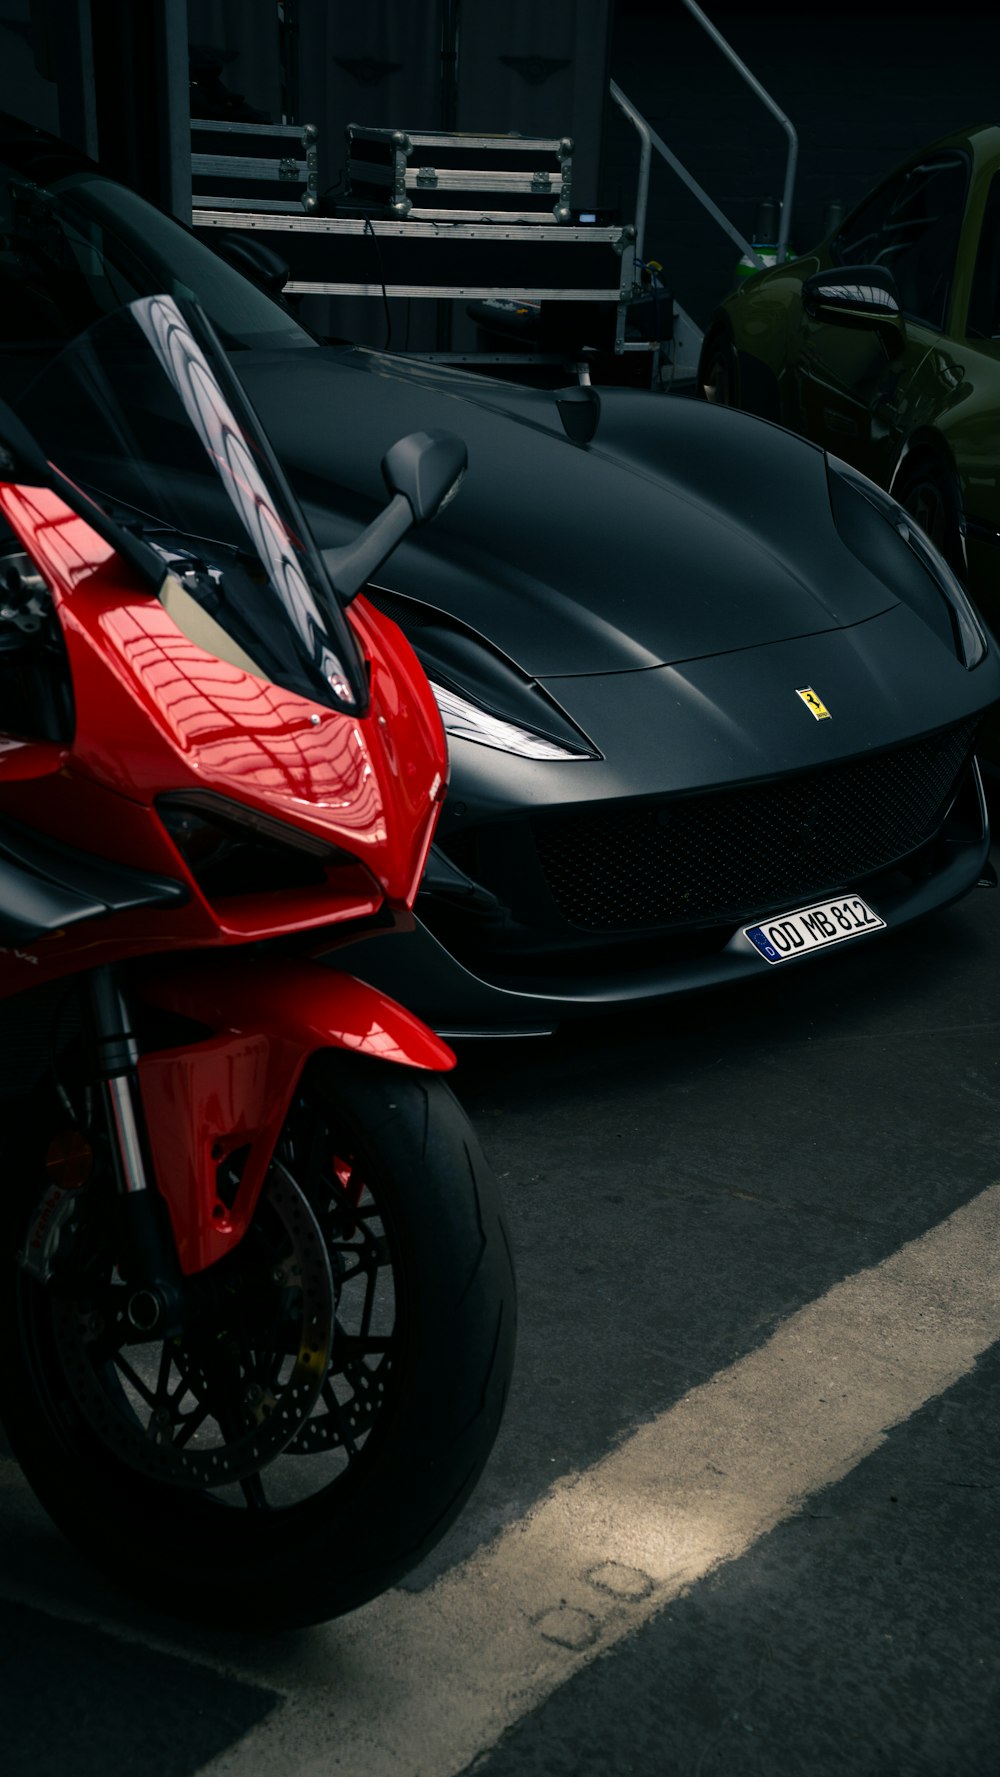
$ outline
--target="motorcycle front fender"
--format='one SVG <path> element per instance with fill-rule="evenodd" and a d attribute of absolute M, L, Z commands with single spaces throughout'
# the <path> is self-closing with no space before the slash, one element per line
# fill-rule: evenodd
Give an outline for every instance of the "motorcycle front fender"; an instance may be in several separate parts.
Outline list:
<path fill-rule="evenodd" d="M 235 1247 L 249 1226 L 301 1075 L 310 1056 L 322 1049 L 339 1048 L 405 1066 L 443 1072 L 455 1065 L 454 1052 L 425 1025 L 388 996 L 353 977 L 315 963 L 227 954 L 145 966 L 133 979 L 137 994 L 149 1005 L 196 1022 L 209 1034 L 184 1046 L 145 1053 L 137 1063 L 156 1183 L 168 1206 L 181 1269 L 186 1276 L 205 1269 Z"/>

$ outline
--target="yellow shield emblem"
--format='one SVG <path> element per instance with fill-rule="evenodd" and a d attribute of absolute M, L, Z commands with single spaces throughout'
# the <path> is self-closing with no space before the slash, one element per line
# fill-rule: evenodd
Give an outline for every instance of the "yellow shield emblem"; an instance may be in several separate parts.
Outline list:
<path fill-rule="evenodd" d="M 807 688 L 797 688 L 796 694 L 804 703 L 816 720 L 831 719 L 831 713 L 813 689 Z"/>

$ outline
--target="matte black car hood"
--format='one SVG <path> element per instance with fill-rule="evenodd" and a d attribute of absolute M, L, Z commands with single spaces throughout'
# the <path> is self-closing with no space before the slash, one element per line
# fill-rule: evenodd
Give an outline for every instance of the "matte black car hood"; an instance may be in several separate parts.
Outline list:
<path fill-rule="evenodd" d="M 346 542 L 386 501 L 378 464 L 395 439 L 413 430 L 443 428 L 461 435 L 468 448 L 469 470 L 458 497 L 433 523 L 401 545 L 382 573 L 382 584 L 455 616 L 534 676 L 550 678 L 660 666 L 835 629 L 864 620 L 896 603 L 892 593 L 845 548 L 833 526 L 823 454 L 762 421 L 690 401 L 619 390 L 602 390 L 600 419 L 594 440 L 584 447 L 566 437 L 554 395 L 347 347 L 288 353 L 239 352 L 236 366 L 304 503 L 321 546 Z"/>

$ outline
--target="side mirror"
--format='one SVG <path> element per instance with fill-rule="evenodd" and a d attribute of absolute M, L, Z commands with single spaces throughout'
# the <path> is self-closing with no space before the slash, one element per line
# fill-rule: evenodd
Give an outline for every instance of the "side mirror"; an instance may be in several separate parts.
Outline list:
<path fill-rule="evenodd" d="M 291 276 L 290 264 L 276 251 L 254 237 L 228 236 L 216 245 L 215 251 L 236 269 L 262 286 L 272 295 L 280 295 Z"/>
<path fill-rule="evenodd" d="M 387 506 L 353 543 L 323 551 L 324 562 L 342 602 L 348 604 L 371 578 L 413 526 L 427 523 L 455 496 L 467 465 L 467 449 L 460 438 L 445 431 L 417 432 L 400 439 L 382 458 L 382 473 L 391 498 Z"/>
<path fill-rule="evenodd" d="M 570 441 L 581 446 L 589 445 L 595 435 L 600 421 L 601 405 L 599 392 L 588 384 L 568 388 L 556 395 L 557 409 L 566 434 Z"/>
<path fill-rule="evenodd" d="M 403 495 L 411 507 L 414 525 L 420 525 L 428 521 L 454 497 L 467 467 L 467 452 L 464 442 L 453 434 L 443 431 L 418 431 L 401 439 L 386 453 L 381 466 L 387 488 L 391 495 Z"/>
<path fill-rule="evenodd" d="M 805 313 L 812 319 L 830 324 L 875 332 L 890 357 L 899 355 L 905 344 L 905 331 L 898 288 L 890 269 L 879 265 L 858 265 L 828 269 L 813 274 L 802 284 L 802 300 Z"/>

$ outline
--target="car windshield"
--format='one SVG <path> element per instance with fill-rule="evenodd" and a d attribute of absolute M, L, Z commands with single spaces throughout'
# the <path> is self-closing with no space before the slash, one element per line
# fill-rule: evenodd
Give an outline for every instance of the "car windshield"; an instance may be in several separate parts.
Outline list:
<path fill-rule="evenodd" d="M 197 305 L 163 294 L 139 298 L 68 345 L 13 405 L 50 461 L 127 531 L 138 535 L 163 563 L 162 601 L 180 628 L 205 650 L 313 700 L 356 711 L 366 704 L 365 674 L 350 628 L 299 508 L 225 354 Z"/>
<path fill-rule="evenodd" d="M 93 324 L 138 297 L 164 294 L 198 300 L 228 352 L 250 349 L 311 349 L 317 343 L 287 310 L 179 224 L 133 192 L 93 171 L 67 166 L 65 158 L 32 159 L 30 177 L 11 164 L 13 157 L 9 143 L 0 164 L 0 396 L 13 400 L 40 364 Z"/>

